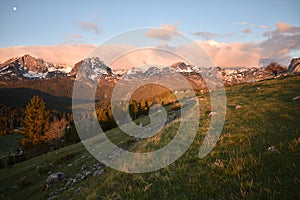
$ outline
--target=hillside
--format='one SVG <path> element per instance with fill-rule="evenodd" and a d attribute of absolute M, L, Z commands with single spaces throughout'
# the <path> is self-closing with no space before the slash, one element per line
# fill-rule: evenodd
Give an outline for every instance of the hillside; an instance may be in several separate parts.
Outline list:
<path fill-rule="evenodd" d="M 253 83 L 247 83 L 226 88 L 227 98 L 227 112 L 225 124 L 223 131 L 215 148 L 203 159 L 198 159 L 198 153 L 210 120 L 210 104 L 208 95 L 199 95 L 201 110 L 200 128 L 194 141 L 186 153 L 171 165 L 158 171 L 140 174 L 129 174 L 117 171 L 102 165 L 87 152 L 80 143 L 57 150 L 15 165 L 13 167 L 0 170 L 0 199 L 128 199 L 299 199 L 300 175 L 299 167 L 300 163 L 300 106 L 300 100 L 294 97 L 300 96 L 300 76 L 294 76 Z M 117 129 L 110 130 L 105 134 L 116 144 L 127 147 L 129 151 L 135 152 L 152 151 L 165 145 L 173 138 L 179 122 L 175 120 L 154 137 L 144 140 L 135 141 L 127 137 Z M 45 191 L 46 179 L 49 174 L 56 172 L 63 172 L 68 177 Z M 39 175 L 35 167 L 42 164 L 48 168 Z M 142 118 L 142 122 L 148 119 Z"/>
<path fill-rule="evenodd" d="M 73 67 L 49 62 L 39 58 L 35 58 L 29 55 L 25 55 L 20 57 L 12 58 L 0 64 L 0 104 L 8 105 L 14 107 L 21 107 L 32 95 L 39 95 L 46 100 L 50 108 L 61 109 L 66 109 L 70 108 L 74 82 L 78 72 L 81 68 L 81 75 L 85 76 L 89 80 L 94 80 L 96 77 L 98 81 L 98 86 L 96 94 L 96 100 L 101 101 L 106 101 L 110 100 L 113 89 L 120 80 L 144 79 L 150 77 L 161 77 L 161 75 L 169 75 L 173 73 L 181 74 L 187 80 L 196 92 L 202 94 L 208 92 L 204 78 L 205 76 L 209 77 L 213 74 L 218 74 L 223 79 L 225 86 L 259 81 L 281 77 L 291 74 L 298 73 L 299 58 L 293 59 L 290 64 L 288 70 L 281 66 L 274 67 L 248 68 L 228 68 L 188 65 L 183 62 L 176 63 L 170 66 L 165 66 L 162 68 L 155 66 L 151 66 L 146 70 L 137 67 L 129 70 L 113 70 L 103 62 L 100 58 L 96 57 L 87 58 L 76 63 Z M 170 93 L 166 88 L 156 86 L 151 88 L 149 85 L 143 87 L 133 95 L 133 99 L 140 100 L 143 98 L 147 98 L 151 99 L 155 96 L 163 96 Z M 149 92 L 144 96 L 140 95 L 147 89 Z"/>

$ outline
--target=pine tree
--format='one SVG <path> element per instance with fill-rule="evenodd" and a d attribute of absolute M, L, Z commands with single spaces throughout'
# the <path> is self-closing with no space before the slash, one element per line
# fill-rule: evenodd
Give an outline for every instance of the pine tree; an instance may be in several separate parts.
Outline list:
<path fill-rule="evenodd" d="M 147 114 L 147 113 L 149 109 L 148 102 L 146 100 L 142 99 L 141 102 L 140 106 L 142 114 Z"/>
<path fill-rule="evenodd" d="M 129 111 L 132 118 L 134 121 L 137 117 L 137 114 L 139 110 L 136 102 L 134 101 L 132 101 L 129 106 Z"/>
<path fill-rule="evenodd" d="M 31 98 L 29 103 L 27 104 L 25 112 L 25 116 L 22 122 L 23 129 L 25 134 L 25 137 L 31 141 L 35 144 L 40 143 L 45 132 L 47 131 L 49 123 L 49 118 L 48 113 L 46 110 L 46 108 L 44 100 L 38 96 L 33 96 L 35 97 Z"/>

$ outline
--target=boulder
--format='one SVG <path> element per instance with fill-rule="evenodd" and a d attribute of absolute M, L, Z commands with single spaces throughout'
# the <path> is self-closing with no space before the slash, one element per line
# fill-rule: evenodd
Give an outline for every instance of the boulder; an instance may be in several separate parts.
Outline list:
<path fill-rule="evenodd" d="M 288 72 L 291 73 L 300 73 L 300 58 L 296 58 L 292 59 L 290 64 L 288 68 Z"/>
<path fill-rule="evenodd" d="M 47 165 L 43 164 L 40 164 L 36 166 L 36 170 L 39 176 L 43 173 L 48 172 L 49 171 L 49 167 Z"/>
<path fill-rule="evenodd" d="M 28 177 L 26 176 L 25 176 L 21 178 L 17 181 L 17 184 L 20 186 L 24 186 L 22 187 L 29 185 L 30 183 L 30 181 Z"/>
<path fill-rule="evenodd" d="M 297 96 L 293 98 L 293 102 L 294 101 L 300 100 L 300 96 Z"/>
<path fill-rule="evenodd" d="M 101 175 L 104 171 L 103 169 L 98 169 L 100 170 L 95 170 L 93 174 L 94 177 Z"/>
<path fill-rule="evenodd" d="M 81 168 L 82 172 L 83 171 L 87 169 L 87 167 L 84 163 Z"/>
<path fill-rule="evenodd" d="M 48 189 L 57 183 L 61 181 L 66 179 L 67 176 L 62 172 L 56 172 L 58 173 L 54 173 L 48 176 L 46 180 L 46 190 Z"/>
<path fill-rule="evenodd" d="M 237 110 L 241 108 L 241 106 L 240 105 L 236 105 L 235 109 Z"/>
<path fill-rule="evenodd" d="M 75 192 L 76 193 L 80 193 L 85 190 L 87 189 L 87 188 L 80 186 L 80 188 L 79 186 Z"/>
<path fill-rule="evenodd" d="M 217 112 L 213 111 L 209 113 L 208 116 L 214 116 L 218 114 Z"/>

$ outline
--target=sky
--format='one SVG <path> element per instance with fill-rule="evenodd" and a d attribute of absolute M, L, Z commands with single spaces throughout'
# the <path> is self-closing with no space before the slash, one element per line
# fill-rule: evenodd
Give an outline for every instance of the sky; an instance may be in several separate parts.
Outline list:
<path fill-rule="evenodd" d="M 0 0 L 0 63 L 11 57 L 29 54 L 52 62 L 63 63 L 72 65 L 91 54 L 95 48 L 110 39 L 127 31 L 148 27 L 155 27 L 172 31 L 164 34 L 156 29 L 151 29 L 144 36 L 154 38 L 159 42 L 156 46 L 168 46 L 172 39 L 173 32 L 180 32 L 204 49 L 217 66 L 231 67 L 244 66 L 264 66 L 271 62 L 277 62 L 287 66 L 291 58 L 300 56 L 300 1 L 296 0 L 286 1 L 279 0 L 227 1 L 216 0 L 208 1 L 155 1 L 136 1 L 132 0 L 124 1 L 113 0 L 109 1 L 77 0 L 72 1 L 42 0 Z M 107 46 L 107 52 L 112 52 L 115 56 L 120 49 L 125 48 L 123 43 L 119 45 Z M 136 55 L 137 57 L 145 57 L 144 62 L 152 62 L 156 54 L 149 56 L 149 50 Z M 116 68 L 132 67 L 132 63 L 119 63 Z M 188 53 L 193 53 L 192 48 L 185 48 Z M 175 48 L 182 48 L 180 45 Z"/>

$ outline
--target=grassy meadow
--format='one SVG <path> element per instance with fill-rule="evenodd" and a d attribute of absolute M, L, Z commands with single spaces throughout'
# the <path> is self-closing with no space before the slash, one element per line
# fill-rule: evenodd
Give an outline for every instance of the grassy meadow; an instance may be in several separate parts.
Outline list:
<path fill-rule="evenodd" d="M 138 174 L 131 174 L 118 171 L 108 167 L 104 167 L 104 173 L 96 177 L 90 176 L 69 188 L 58 193 L 55 199 L 181 199 L 300 199 L 300 113 L 300 100 L 293 100 L 293 98 L 300 95 L 300 76 L 289 77 L 239 85 L 226 88 L 227 100 L 227 108 L 226 119 L 222 134 L 213 150 L 203 159 L 198 158 L 199 150 L 210 122 L 211 107 L 208 95 L 199 95 L 200 110 L 200 127 L 192 144 L 186 152 L 176 161 L 170 165 L 157 171 Z M 50 173 L 46 172 L 39 175 L 36 170 L 36 166 L 40 164 L 47 165 L 51 172 L 64 172 L 68 177 L 72 177 L 81 172 L 82 165 L 91 166 L 98 161 L 90 155 L 80 142 L 14 165 L 10 168 L 0 169 L 0 199 L 48 199 L 50 193 L 63 187 L 67 182 L 63 181 L 48 190 L 44 190 L 45 180 Z M 180 122 L 176 119 L 153 137 L 134 142 L 124 134 L 115 134 L 121 132 L 118 128 L 107 131 L 107 136 L 116 144 L 125 143 L 128 151 L 137 152 L 147 152 L 156 150 L 169 143 L 176 133 Z M 18 182 L 26 175 L 31 184 L 23 186 Z M 143 123 L 147 123 L 148 117 L 137 119 Z"/>

